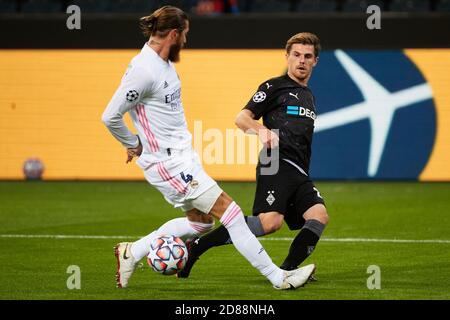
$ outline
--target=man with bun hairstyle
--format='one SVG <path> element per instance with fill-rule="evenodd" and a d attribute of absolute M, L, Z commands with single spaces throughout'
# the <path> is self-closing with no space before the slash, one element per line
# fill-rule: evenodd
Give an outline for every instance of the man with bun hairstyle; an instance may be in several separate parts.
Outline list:
<path fill-rule="evenodd" d="M 114 248 L 117 261 L 117 285 L 121 288 L 126 287 L 137 263 L 149 253 L 150 243 L 156 235 L 167 234 L 179 237 L 205 233 L 213 228 L 213 217 L 219 220 L 228 232 L 236 249 L 278 289 L 289 289 L 301 287 L 316 268 L 313 264 L 290 271 L 281 270 L 273 262 L 247 225 L 240 207 L 217 184 L 203 169 L 198 156 L 192 148 L 192 136 L 188 130 L 181 98 L 181 84 L 173 63 L 179 61 L 179 54 L 185 43 L 189 27 L 189 21 L 186 14 L 178 8 L 171 6 L 164 6 L 149 16 L 141 18 L 141 24 L 144 34 L 149 38 L 138 55 L 133 58 L 118 88 L 103 114 L 102 119 L 112 135 L 127 149 L 127 163 L 137 156 L 137 165 L 144 171 L 144 175 L 148 182 L 162 193 L 165 199 L 176 208 L 181 208 L 186 217 L 171 220 L 146 236 L 134 242 L 121 242 Z M 137 135 L 132 134 L 123 121 L 123 116 L 126 112 L 130 114 L 133 124 L 137 131 Z"/>

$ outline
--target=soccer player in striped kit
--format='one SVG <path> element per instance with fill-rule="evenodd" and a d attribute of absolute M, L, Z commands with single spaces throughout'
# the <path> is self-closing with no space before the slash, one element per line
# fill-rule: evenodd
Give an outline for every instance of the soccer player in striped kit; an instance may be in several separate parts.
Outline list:
<path fill-rule="evenodd" d="M 118 287 L 126 287 L 137 263 L 149 253 L 150 243 L 153 237 L 160 234 L 167 234 L 181 237 L 204 234 L 214 227 L 213 217 L 219 220 L 228 231 L 236 249 L 278 289 L 290 289 L 302 286 L 315 269 L 313 264 L 291 271 L 282 270 L 276 266 L 248 227 L 240 208 L 217 184 L 203 169 L 197 154 L 193 151 L 191 142 L 192 138 L 188 130 L 181 98 L 181 84 L 173 63 L 179 61 L 179 53 L 186 42 L 186 36 L 189 30 L 189 22 L 185 13 L 177 7 L 164 6 L 149 16 L 140 19 L 144 34 L 150 38 L 138 55 L 133 58 L 118 88 L 103 114 L 102 120 L 112 134 L 127 150 L 128 162 L 138 155 L 137 164 L 141 167 L 148 182 L 159 190 L 168 202 L 185 212 L 186 217 L 170 220 L 152 233 L 134 242 L 125 242 L 117 244 L 115 251 L 118 267 L 116 277 Z M 139 135 L 132 134 L 123 121 L 123 116 L 126 112 L 130 114 L 133 124 Z"/>

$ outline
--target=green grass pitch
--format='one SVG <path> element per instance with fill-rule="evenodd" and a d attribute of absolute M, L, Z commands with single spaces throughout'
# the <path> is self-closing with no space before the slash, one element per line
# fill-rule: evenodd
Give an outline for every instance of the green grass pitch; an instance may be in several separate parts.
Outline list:
<path fill-rule="evenodd" d="M 317 299 L 450 299 L 450 183 L 318 182 L 317 186 L 326 201 L 331 220 L 313 255 L 305 263 L 317 263 L 317 281 L 295 291 L 276 291 L 231 245 L 212 249 L 199 260 L 189 279 L 178 279 L 174 276 L 162 276 L 152 271 L 145 263 L 133 276 L 127 289 L 117 289 L 114 282 L 115 266 L 112 246 L 121 240 L 115 236 L 130 236 L 130 241 L 148 233 L 169 219 L 181 216 L 182 212 L 171 208 L 157 191 L 144 182 L 0 182 L 0 269 L 0 299 L 188 299 L 250 300 L 285 299 L 292 300 Z M 285 227 L 264 239 L 262 243 L 276 264 L 280 264 L 287 253 L 290 241 L 282 238 L 292 238 L 296 234 Z M 246 214 L 250 213 L 255 183 L 221 183 L 222 187 L 240 204 Z M 69 290 L 66 284 L 68 277 L 67 268 L 72 265 L 80 266 L 81 274 L 81 290 Z M 379 266 L 381 273 L 381 289 L 369 290 L 367 286 L 368 277 L 367 268 L 371 265 Z M 31 235 L 59 235 L 108 236 L 111 238 L 44 238 Z M 409 242 L 377 241 L 363 239 L 434 240 L 429 242 L 413 241 Z"/>

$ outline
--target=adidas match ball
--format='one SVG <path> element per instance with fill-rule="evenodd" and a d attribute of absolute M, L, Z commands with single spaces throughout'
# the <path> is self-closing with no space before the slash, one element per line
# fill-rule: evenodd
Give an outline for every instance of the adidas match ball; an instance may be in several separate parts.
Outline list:
<path fill-rule="evenodd" d="M 178 237 L 166 235 L 161 235 L 153 239 L 150 246 L 150 252 L 147 257 L 147 261 L 154 271 L 166 275 L 172 275 L 183 269 L 186 263 L 188 256 L 188 251 L 184 242 Z"/>

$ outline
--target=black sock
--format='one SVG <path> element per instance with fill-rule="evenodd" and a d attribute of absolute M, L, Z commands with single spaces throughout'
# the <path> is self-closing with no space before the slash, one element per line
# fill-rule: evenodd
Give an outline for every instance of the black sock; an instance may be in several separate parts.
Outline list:
<path fill-rule="evenodd" d="M 292 270 L 297 268 L 313 251 L 316 245 L 325 226 L 317 220 L 307 220 L 305 225 L 293 241 L 290 247 L 288 255 L 285 260 L 280 267 L 281 269 L 288 270 Z"/>

